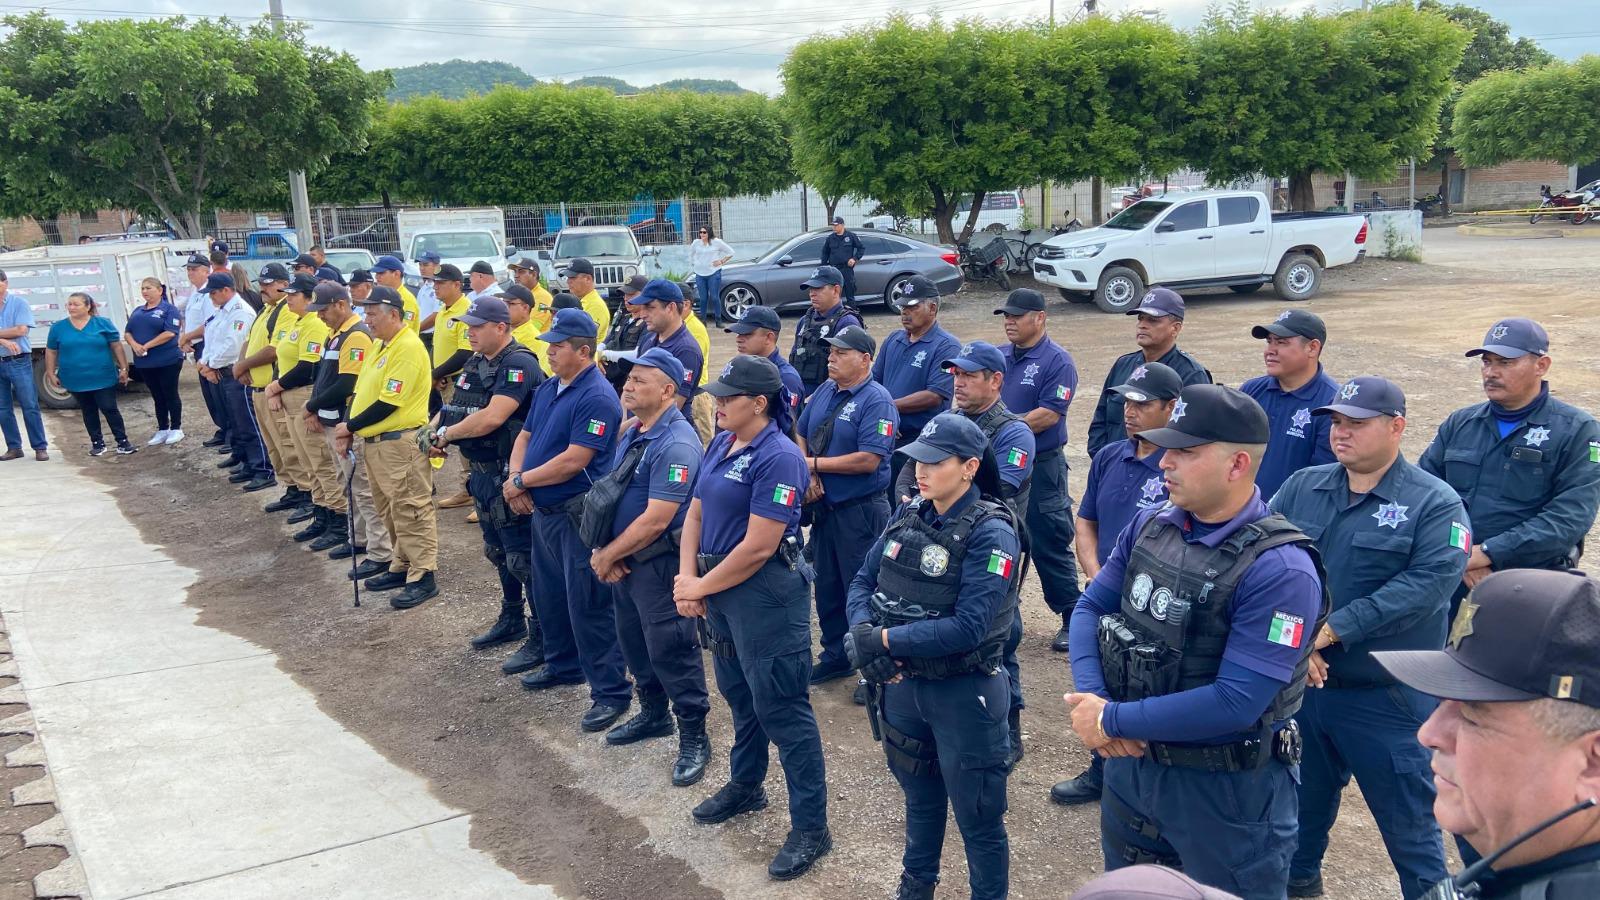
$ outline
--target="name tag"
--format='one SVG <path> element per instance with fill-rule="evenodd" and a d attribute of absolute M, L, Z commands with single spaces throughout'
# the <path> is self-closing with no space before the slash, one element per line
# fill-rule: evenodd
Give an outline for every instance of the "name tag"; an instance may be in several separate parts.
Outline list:
<path fill-rule="evenodd" d="M 337 360 L 339 357 L 339 351 L 335 349 L 336 350 L 330 350 L 324 351 L 321 358 L 325 360 Z"/>

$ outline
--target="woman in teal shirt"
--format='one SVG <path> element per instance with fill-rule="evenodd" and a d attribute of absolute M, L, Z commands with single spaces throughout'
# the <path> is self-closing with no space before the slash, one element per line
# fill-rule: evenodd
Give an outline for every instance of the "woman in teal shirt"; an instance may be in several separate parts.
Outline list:
<path fill-rule="evenodd" d="M 106 450 L 100 420 L 103 415 L 117 443 L 116 452 L 120 455 L 133 454 L 137 449 L 129 442 L 117 404 L 117 388 L 129 382 L 128 365 L 118 329 L 107 319 L 98 315 L 95 300 L 86 293 L 76 292 L 68 296 L 66 305 L 68 317 L 53 324 L 48 334 L 45 367 L 46 378 L 52 386 L 68 390 L 79 403 L 85 427 L 91 441 L 91 456 L 101 456 Z"/>

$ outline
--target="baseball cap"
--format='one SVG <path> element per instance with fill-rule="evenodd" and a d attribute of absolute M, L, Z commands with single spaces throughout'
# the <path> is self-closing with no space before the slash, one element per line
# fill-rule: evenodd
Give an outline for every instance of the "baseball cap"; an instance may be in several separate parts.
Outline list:
<path fill-rule="evenodd" d="M 680 286 L 674 282 L 666 279 L 657 278 L 649 281 L 638 295 L 632 297 L 627 301 L 629 305 L 645 305 L 656 300 L 678 303 L 682 303 L 684 299 Z"/>
<path fill-rule="evenodd" d="M 1510 569 L 1490 574 L 1462 600 L 1443 650 L 1374 651 L 1372 655 L 1392 675 L 1410 687 L 1438 698 L 1474 702 L 1504 702 L 1551 698 L 1600 709 L 1600 655 L 1593 650 L 1600 639 L 1600 583 L 1577 571 Z M 1462 523 L 1452 523 L 1452 539 L 1459 533 L 1464 547 L 1471 547 L 1471 537 Z"/>
<path fill-rule="evenodd" d="M 431 278 L 432 281 L 452 281 L 459 282 L 463 280 L 463 275 L 460 269 L 453 264 L 446 263 L 439 266 Z"/>
<path fill-rule="evenodd" d="M 568 275 L 575 274 L 586 274 L 592 276 L 595 272 L 592 262 L 586 258 L 574 258 L 567 266 L 566 271 Z"/>
<path fill-rule="evenodd" d="M 361 300 L 353 300 L 354 305 L 367 306 L 386 305 L 404 313 L 404 304 L 398 292 L 387 286 L 379 285 L 374 287 L 367 297 Z"/>
<path fill-rule="evenodd" d="M 314 277 L 319 281 L 331 281 L 341 284 L 345 283 L 343 275 L 337 268 L 330 265 L 325 265 L 318 268 Z"/>
<path fill-rule="evenodd" d="M 1381 415 L 1404 416 L 1406 408 L 1404 392 L 1397 384 L 1378 376 L 1361 376 L 1352 379 L 1341 386 L 1334 402 L 1312 410 L 1312 415 L 1324 415 L 1336 412 L 1355 419 L 1366 419 Z"/>
<path fill-rule="evenodd" d="M 1046 303 L 1043 296 L 1039 291 L 1028 288 L 1019 288 L 1011 291 L 1008 295 L 1004 304 L 994 310 L 994 314 L 1020 315 L 1029 312 L 1046 310 Z"/>
<path fill-rule="evenodd" d="M 801 287 L 809 289 L 832 285 L 843 286 L 843 277 L 840 271 L 835 266 L 823 265 L 816 268 L 809 279 L 801 283 Z"/>
<path fill-rule="evenodd" d="M 852 325 L 844 328 L 824 339 L 830 346 L 858 351 L 870 355 L 875 354 L 876 346 L 875 340 L 863 329 L 858 326 Z"/>
<path fill-rule="evenodd" d="M 499 296 L 504 303 L 510 300 L 516 300 L 528 306 L 531 311 L 535 302 L 532 292 L 527 288 L 518 284 L 512 284 L 503 290 Z"/>
<path fill-rule="evenodd" d="M 314 269 L 319 268 L 314 258 L 308 254 L 301 253 L 295 258 L 292 264 L 293 267 L 308 267 Z"/>
<path fill-rule="evenodd" d="M 549 305 L 549 309 L 553 311 L 557 311 L 565 309 L 582 309 L 582 304 L 577 296 L 569 292 L 565 291 L 561 291 L 554 294 Z"/>
<path fill-rule="evenodd" d="M 621 290 L 624 295 L 636 294 L 642 292 L 649 282 L 648 278 L 641 274 L 636 274 L 621 286 Z"/>
<path fill-rule="evenodd" d="M 197 253 L 189 256 L 185 264 L 185 268 L 193 268 L 197 267 L 210 269 L 210 263 L 208 259 Z"/>
<path fill-rule="evenodd" d="M 371 283 L 375 282 L 370 272 L 365 269 L 359 268 L 352 271 L 347 280 L 350 285 Z"/>
<path fill-rule="evenodd" d="M 537 272 L 540 268 L 538 261 L 533 255 L 523 254 L 516 259 L 508 263 L 508 267 L 520 269 L 524 269 Z"/>
<path fill-rule="evenodd" d="M 316 285 L 313 291 L 313 298 L 308 308 L 313 311 L 327 308 L 337 302 L 350 299 L 350 294 L 347 288 L 334 282 L 327 281 Z"/>
<path fill-rule="evenodd" d="M 643 366 L 658 369 L 668 375 L 675 385 L 681 385 L 685 380 L 687 372 L 681 362 L 668 351 L 660 347 L 654 347 L 638 355 L 634 361 L 634 366 Z"/>
<path fill-rule="evenodd" d="M 1126 383 L 1109 389 L 1129 400 L 1137 402 L 1145 402 L 1153 399 L 1166 400 L 1179 397 L 1183 388 L 1182 378 L 1170 367 L 1161 363 L 1142 363 L 1133 370 Z"/>
<path fill-rule="evenodd" d="M 262 266 L 258 273 L 258 283 L 286 281 L 290 281 L 291 275 L 288 269 L 280 263 L 269 263 Z"/>
<path fill-rule="evenodd" d="M 225 241 L 218 240 L 211 243 L 209 249 L 213 252 L 220 252 L 225 254 L 229 252 L 229 246 Z"/>
<path fill-rule="evenodd" d="M 940 298 L 940 292 L 936 285 L 924 275 L 914 275 L 903 283 L 900 297 L 897 304 L 899 307 L 918 306 L 925 302 L 938 302 Z"/>
<path fill-rule="evenodd" d="M 958 413 L 946 412 L 933 417 L 922 429 L 916 440 L 896 450 L 916 461 L 929 464 L 939 463 L 953 455 L 962 460 L 982 457 L 988 442 L 983 432 L 973 421 Z"/>
<path fill-rule="evenodd" d="M 766 395 L 778 392 L 783 386 L 781 377 L 776 366 L 770 359 L 749 355 L 735 355 L 723 368 L 719 378 L 703 386 L 703 390 L 714 397 L 729 397 L 743 395 Z"/>
<path fill-rule="evenodd" d="M 958 356 L 940 362 L 940 369 L 945 370 L 955 367 L 970 373 L 984 370 L 1003 373 L 1007 371 L 1005 359 L 1000 350 L 992 344 L 982 341 L 973 341 L 963 346 Z"/>
<path fill-rule="evenodd" d="M 485 260 L 477 260 L 469 268 L 470 273 L 494 276 L 495 272 L 492 264 Z"/>
<path fill-rule="evenodd" d="M 831 224 L 838 225 L 844 225 L 846 220 L 841 216 L 835 216 L 832 220 Z"/>
<path fill-rule="evenodd" d="M 441 256 L 437 251 L 429 250 L 418 255 L 415 260 L 419 263 L 439 264 L 443 261 Z"/>
<path fill-rule="evenodd" d="M 1548 335 L 1538 323 L 1526 318 L 1508 318 L 1495 323 L 1486 334 L 1482 345 L 1464 354 L 1468 357 L 1489 353 L 1508 358 L 1516 358 L 1529 354 L 1544 355 L 1548 352 L 1549 342 Z"/>
<path fill-rule="evenodd" d="M 375 274 L 382 272 L 397 271 L 404 271 L 404 264 L 398 257 L 391 255 L 385 255 L 378 258 L 371 268 L 371 272 Z"/>
<path fill-rule="evenodd" d="M 1139 437 L 1163 449 L 1181 449 L 1219 442 L 1259 445 L 1269 443 L 1270 427 L 1266 413 L 1254 399 L 1234 388 L 1211 384 L 1195 384 L 1183 388 L 1166 427 L 1140 432 Z"/>
<path fill-rule="evenodd" d="M 317 278 L 302 272 L 294 274 L 285 289 L 290 293 L 313 293 L 319 283 L 330 283 L 328 282 L 319 282 Z"/>
<path fill-rule="evenodd" d="M 492 322 L 510 324 L 509 310 L 504 301 L 496 297 L 481 297 L 471 304 L 467 311 L 459 316 L 459 320 L 470 326 L 476 326 Z"/>
<path fill-rule="evenodd" d="M 0 282 L 4 282 L 8 281 L 8 277 L 3 270 L 0 270 Z"/>
<path fill-rule="evenodd" d="M 747 306 L 740 319 L 723 328 L 725 332 L 737 334 L 748 334 L 758 329 L 768 329 L 778 333 L 782 330 L 781 321 L 776 311 L 769 307 L 758 305 Z"/>
<path fill-rule="evenodd" d="M 1238 896 L 1199 883 L 1182 873 L 1163 866 L 1145 864 L 1126 867 L 1098 876 L 1072 894 L 1069 900 L 1239 900 Z"/>
<path fill-rule="evenodd" d="M 208 276 L 204 285 L 198 289 L 198 293 L 209 293 L 224 288 L 235 288 L 235 281 L 228 272 L 213 272 Z"/>
<path fill-rule="evenodd" d="M 1285 310 L 1279 314 L 1273 322 L 1265 325 L 1256 325 L 1251 330 L 1252 337 L 1265 340 L 1268 336 L 1287 337 L 1297 336 L 1320 341 L 1326 343 L 1326 326 L 1321 318 L 1311 313 L 1298 310 Z"/>
<path fill-rule="evenodd" d="M 1182 322 L 1185 314 L 1185 304 L 1181 296 L 1176 292 L 1164 287 L 1156 287 L 1147 291 L 1137 308 L 1128 310 L 1125 315 L 1173 316 Z"/>
<path fill-rule="evenodd" d="M 539 340 L 552 343 L 568 340 L 574 338 L 597 338 L 598 330 L 595 320 L 581 309 L 564 308 L 557 311 L 550 330 L 540 335 Z"/>

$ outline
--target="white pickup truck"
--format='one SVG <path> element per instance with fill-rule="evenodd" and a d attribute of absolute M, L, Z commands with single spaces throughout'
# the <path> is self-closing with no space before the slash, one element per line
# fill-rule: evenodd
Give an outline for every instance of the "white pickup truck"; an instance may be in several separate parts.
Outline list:
<path fill-rule="evenodd" d="M 1073 302 L 1093 302 L 1104 312 L 1124 312 L 1137 306 L 1147 286 L 1158 285 L 1170 288 L 1227 287 L 1240 294 L 1252 293 L 1270 281 L 1285 300 L 1306 300 L 1319 293 L 1323 269 L 1355 262 L 1364 254 L 1368 228 L 1364 215 L 1335 213 L 1272 213 L 1264 194 L 1240 191 L 1181 192 L 1140 200 L 1098 227 L 1056 236 L 1043 243 L 1032 266 L 1035 280 L 1057 287 L 1064 298 Z"/>

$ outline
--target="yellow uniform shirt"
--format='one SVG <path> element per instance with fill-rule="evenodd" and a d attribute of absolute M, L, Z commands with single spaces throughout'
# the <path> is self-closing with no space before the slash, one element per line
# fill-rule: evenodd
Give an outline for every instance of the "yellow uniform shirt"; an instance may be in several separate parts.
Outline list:
<path fill-rule="evenodd" d="M 403 319 L 414 334 L 420 334 L 420 327 L 421 321 L 420 308 L 414 294 L 403 284 L 397 288 L 403 304 Z"/>
<path fill-rule="evenodd" d="M 365 361 L 373 355 L 374 340 L 367 331 L 356 331 L 347 335 L 339 346 L 338 368 L 336 372 L 340 375 L 359 375 L 365 366 Z M 359 317 L 352 316 L 335 332 L 329 332 L 327 341 L 338 335 L 345 335 L 362 322 Z"/>
<path fill-rule="evenodd" d="M 280 300 L 276 305 L 263 311 L 254 321 L 250 329 L 243 358 L 247 358 L 259 352 L 271 343 L 272 336 L 268 332 L 268 322 L 274 318 L 273 311 L 283 312 L 285 301 Z M 273 369 L 270 363 L 251 368 L 248 372 L 250 387 L 265 388 L 273 379 Z"/>
<path fill-rule="evenodd" d="M 548 376 L 553 374 L 548 359 L 548 343 L 538 339 L 539 334 L 544 333 L 546 329 L 541 329 L 531 317 L 528 321 L 512 330 L 512 338 L 533 352 L 538 360 L 543 371 Z"/>
<path fill-rule="evenodd" d="M 328 327 L 316 313 L 308 312 L 300 320 L 291 338 L 296 342 L 296 358 L 288 367 L 280 367 L 280 374 L 285 374 L 299 362 L 309 362 L 315 365 L 321 361 L 324 346 L 327 342 L 330 332 Z"/>
<path fill-rule="evenodd" d="M 299 329 L 305 317 L 316 319 L 314 314 L 307 313 L 304 317 L 298 316 L 286 305 L 280 312 L 273 330 L 273 342 L 276 352 L 276 377 L 280 377 L 294 367 L 299 357 Z"/>
<path fill-rule="evenodd" d="M 395 412 L 377 424 L 360 429 L 357 433 L 363 437 L 371 437 L 388 432 L 417 428 L 428 422 L 428 400 L 432 385 L 428 353 L 415 330 L 403 329 L 392 341 L 379 343 L 374 353 L 368 356 L 358 376 L 349 416 L 354 419 L 375 402 L 380 401 L 396 406 Z"/>
<path fill-rule="evenodd" d="M 702 353 L 703 362 L 698 383 L 701 387 L 707 383 L 711 369 L 710 358 L 710 343 L 707 328 L 690 307 L 683 321 L 685 327 L 697 343 Z"/>
<path fill-rule="evenodd" d="M 435 319 L 434 336 L 432 346 L 432 366 L 437 367 L 452 356 L 459 350 L 471 351 L 466 324 L 458 320 L 459 316 L 465 313 L 470 306 L 470 302 L 464 294 L 447 307 L 442 306 Z"/>
<path fill-rule="evenodd" d="M 531 292 L 535 298 L 530 320 L 541 333 L 548 330 L 553 318 L 553 313 L 549 308 L 554 296 L 542 284 L 538 284 Z"/>
<path fill-rule="evenodd" d="M 611 315 L 607 304 L 598 291 L 593 289 L 580 299 L 581 307 L 596 323 L 598 327 L 597 335 L 602 337 L 608 332 L 611 319 Z"/>

